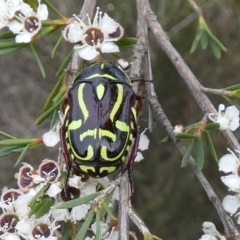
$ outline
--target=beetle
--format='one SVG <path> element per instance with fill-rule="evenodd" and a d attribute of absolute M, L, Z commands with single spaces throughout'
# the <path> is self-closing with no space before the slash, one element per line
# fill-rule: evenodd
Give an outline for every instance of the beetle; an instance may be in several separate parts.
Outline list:
<path fill-rule="evenodd" d="M 141 106 L 141 99 L 133 92 L 131 80 L 124 71 L 123 71 L 115 64 L 107 62 L 96 62 L 91 64 L 81 71 L 75 78 L 67 93 L 62 109 L 63 113 L 63 123 L 60 130 L 62 151 L 69 170 L 73 167 L 95 178 L 101 178 L 106 176 L 115 171 L 121 166 L 121 170 L 131 168 L 137 151 L 139 140 L 139 132 L 137 124 L 137 116 Z M 129 157 L 129 150 L 131 152 Z"/>

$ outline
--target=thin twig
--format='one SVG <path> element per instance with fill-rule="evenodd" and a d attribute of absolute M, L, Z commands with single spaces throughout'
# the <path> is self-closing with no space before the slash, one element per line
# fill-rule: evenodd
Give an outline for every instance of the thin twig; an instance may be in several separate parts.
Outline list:
<path fill-rule="evenodd" d="M 130 219 L 134 222 L 139 229 L 140 231 L 143 235 L 147 233 L 148 235 L 152 235 L 151 234 L 149 230 L 143 221 L 139 218 L 133 210 L 132 207 L 130 207 L 129 212 Z"/>
<path fill-rule="evenodd" d="M 197 18 L 199 17 L 198 13 L 194 11 L 194 12 L 189 15 L 173 27 L 168 31 L 168 34 L 171 36 L 175 34 L 181 30 L 186 27 L 193 21 Z M 203 13 L 209 10 L 215 3 L 220 2 L 217 0 L 211 0 L 209 1 L 201 7 L 202 13 Z"/>
<path fill-rule="evenodd" d="M 190 4 L 194 10 L 196 13 L 197 11 L 197 13 L 199 17 L 202 16 L 202 12 L 200 7 L 198 6 L 194 0 L 188 0 Z"/>
<path fill-rule="evenodd" d="M 107 196 L 120 184 L 121 176 L 119 176 L 116 180 L 112 181 L 110 185 L 109 185 L 102 191 L 100 195 L 93 199 L 90 203 L 90 204 L 95 205 L 102 199 L 106 198 L 106 196 Z"/>
<path fill-rule="evenodd" d="M 119 209 L 118 213 L 119 227 L 119 233 L 118 240 L 129 240 L 129 207 L 130 209 L 129 203 L 131 200 L 129 188 L 129 178 L 128 171 L 126 171 L 121 175 L 121 179 L 119 189 L 120 193 L 119 200 Z"/>
<path fill-rule="evenodd" d="M 231 93 L 231 91 L 227 91 L 222 89 L 214 89 L 208 88 L 201 86 L 202 91 L 206 93 L 209 93 L 218 95 L 222 95 L 229 96 Z"/>

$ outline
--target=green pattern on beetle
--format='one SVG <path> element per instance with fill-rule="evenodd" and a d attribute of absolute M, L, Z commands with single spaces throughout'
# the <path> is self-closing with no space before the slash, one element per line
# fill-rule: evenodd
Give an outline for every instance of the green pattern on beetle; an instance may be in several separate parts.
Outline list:
<path fill-rule="evenodd" d="M 116 170 L 120 167 L 125 160 L 133 140 L 136 136 L 137 132 L 137 112 L 135 108 L 135 95 L 132 88 L 130 80 L 126 74 L 119 69 L 116 65 L 109 63 L 94 63 L 82 71 L 75 79 L 69 90 L 63 106 L 64 116 L 64 122 L 61 131 L 63 153 L 67 163 L 69 163 L 94 177 L 103 177 Z"/>

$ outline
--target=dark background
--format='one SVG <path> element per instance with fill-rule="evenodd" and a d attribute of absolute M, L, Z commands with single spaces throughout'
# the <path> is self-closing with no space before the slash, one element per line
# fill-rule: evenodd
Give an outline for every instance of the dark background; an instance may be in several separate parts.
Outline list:
<path fill-rule="evenodd" d="M 221 223 L 215 210 L 190 168 L 180 168 L 181 156 L 173 144 L 169 143 L 162 144 L 158 142 L 167 135 L 161 124 L 155 120 L 154 133 L 147 133 L 150 139 L 150 149 L 144 152 L 145 160 L 135 165 L 133 175 L 135 190 L 133 197 L 133 206 L 145 222 L 153 234 L 167 240 L 190 240 L 199 239 L 202 233 L 201 228 L 203 221 L 213 221 L 219 230 L 223 230 Z M 203 14 L 212 31 L 228 49 L 228 53 L 223 53 L 221 60 L 217 60 L 211 51 L 210 47 L 205 50 L 199 49 L 192 55 L 189 51 L 197 29 L 197 18 L 182 29 L 173 34 L 171 29 L 193 12 L 187 1 L 175 0 L 151 0 L 151 5 L 165 31 L 170 34 L 170 40 L 202 84 L 207 87 L 222 88 L 239 82 L 240 64 L 240 2 L 228 0 L 216 1 L 195 1 L 201 6 L 207 3 L 213 3 Z M 50 53 L 58 38 L 59 31 L 35 43 L 47 75 L 45 79 L 42 77 L 29 47 L 14 53 L 0 58 L 0 129 L 19 138 L 26 138 L 39 137 L 49 129 L 50 120 L 45 122 L 39 126 L 34 125 L 36 118 L 41 114 L 41 110 L 46 99 L 57 80 L 55 73 L 62 62 L 69 52 L 72 46 L 66 42 L 62 43 L 54 58 L 50 58 Z M 183 81 L 165 55 L 157 45 L 155 39 L 150 35 L 154 83 L 159 101 L 173 125 L 179 124 L 188 125 L 198 121 L 203 117 L 200 110 Z M 134 0 L 124 1 L 120 0 L 106 1 L 98 1 L 101 10 L 107 13 L 125 28 L 125 37 L 136 36 L 136 4 Z M 210 183 L 221 199 L 228 193 L 227 189 L 220 180 L 221 173 L 219 173 L 217 165 L 206 152 L 206 161 L 203 171 Z M 13 169 L 18 153 L 1 159 L 0 189 L 5 186 L 16 187 L 16 181 L 13 176 L 18 169 Z M 42 146 L 29 152 L 24 160 L 37 166 L 45 158 L 57 160 L 58 148 L 50 149 Z M 51 1 L 65 16 L 69 17 L 80 10 L 83 1 L 56 1 Z M 212 134 L 219 158 L 226 153 L 227 143 L 217 131 Z M 141 125 L 142 131 L 147 125 L 147 109 L 143 108 L 141 119 Z M 216 107 L 221 103 L 225 103 L 223 98 L 216 96 L 209 96 Z M 131 61 L 131 50 L 124 50 L 123 55 Z M 57 18 L 51 12 L 50 18 Z M 239 138 L 239 130 L 235 135 Z"/>

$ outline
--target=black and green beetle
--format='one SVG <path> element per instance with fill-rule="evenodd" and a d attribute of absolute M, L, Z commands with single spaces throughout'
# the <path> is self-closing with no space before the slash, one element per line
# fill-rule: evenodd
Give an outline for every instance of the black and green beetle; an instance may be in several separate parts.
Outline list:
<path fill-rule="evenodd" d="M 137 123 L 137 114 L 141 107 L 141 99 L 133 92 L 131 81 L 125 73 L 114 64 L 101 62 L 91 64 L 77 75 L 68 91 L 63 107 L 64 120 L 61 129 L 61 135 L 62 149 L 65 160 L 69 167 L 79 168 L 83 172 L 95 178 L 101 178 L 115 171 L 120 167 L 123 169 L 123 166 L 131 167 L 137 152 L 139 137 L 139 133 Z M 127 155 L 130 162 L 125 162 Z M 132 153 L 128 156 L 130 148 Z"/>

